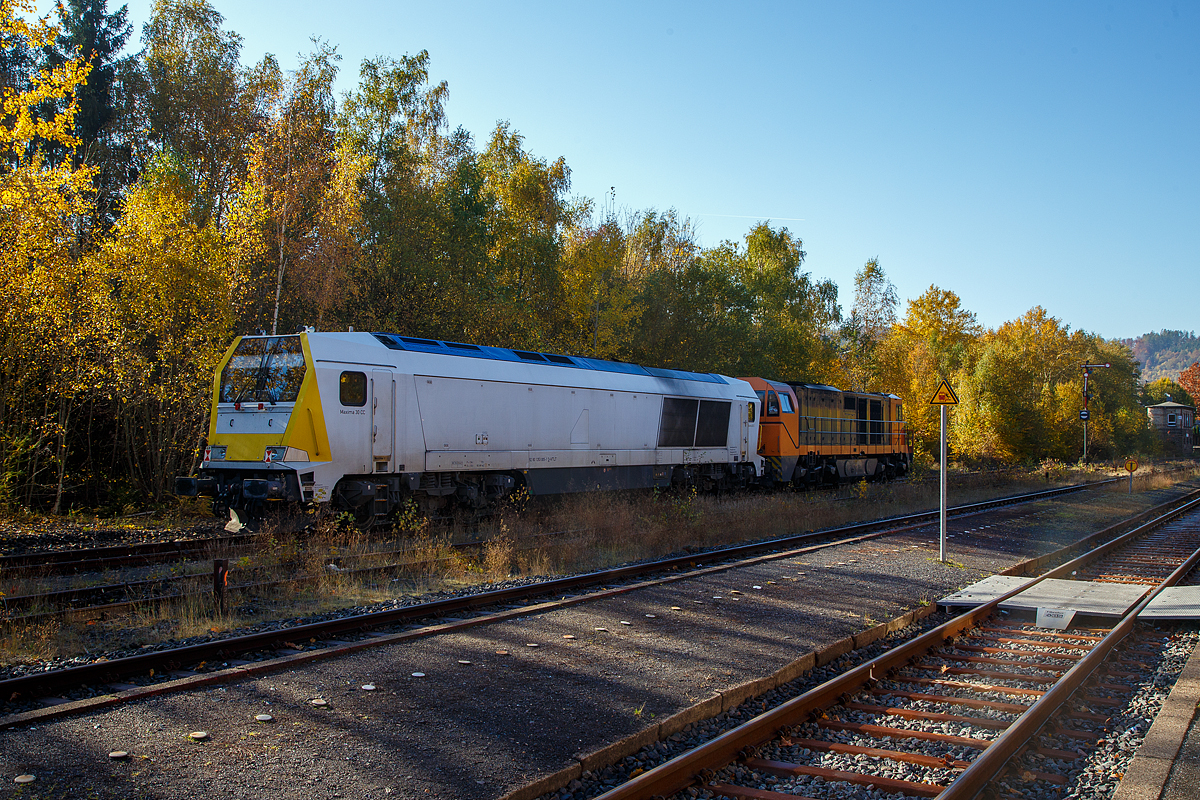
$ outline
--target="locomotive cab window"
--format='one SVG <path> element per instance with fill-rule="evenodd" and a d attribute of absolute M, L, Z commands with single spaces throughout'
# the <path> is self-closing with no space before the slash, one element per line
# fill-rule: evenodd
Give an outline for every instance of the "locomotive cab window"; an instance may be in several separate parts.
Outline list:
<path fill-rule="evenodd" d="M 789 414 L 794 413 L 794 409 L 792 405 L 790 395 L 781 392 L 778 396 L 783 413 L 787 413 Z"/>
<path fill-rule="evenodd" d="M 345 406 L 362 406 L 366 405 L 367 387 L 367 379 L 364 372 L 341 372 L 340 381 L 340 403 Z"/>
<path fill-rule="evenodd" d="M 295 402 L 306 371 L 306 364 L 299 335 L 274 337 L 246 337 L 241 340 L 221 373 L 219 402 Z"/>
<path fill-rule="evenodd" d="M 775 391 L 767 391 L 766 409 L 765 416 L 779 416 L 780 412 L 779 397 Z"/>

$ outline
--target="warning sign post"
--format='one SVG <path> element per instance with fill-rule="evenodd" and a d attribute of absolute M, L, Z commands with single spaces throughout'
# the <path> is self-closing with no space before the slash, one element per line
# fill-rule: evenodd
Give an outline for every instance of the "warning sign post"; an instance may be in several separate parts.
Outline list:
<path fill-rule="evenodd" d="M 946 380 L 941 380 L 929 404 L 940 406 L 940 449 L 939 470 L 940 496 L 939 519 L 940 524 L 939 549 L 939 561 L 946 562 L 947 524 L 947 446 L 948 406 L 960 404 L 955 392 Z"/>

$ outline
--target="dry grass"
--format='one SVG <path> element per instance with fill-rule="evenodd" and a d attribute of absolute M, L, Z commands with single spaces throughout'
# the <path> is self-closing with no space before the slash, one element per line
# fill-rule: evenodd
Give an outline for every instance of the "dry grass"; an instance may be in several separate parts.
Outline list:
<path fill-rule="evenodd" d="M 0 663 L 15 663 L 130 647 L 166 640 L 201 636 L 276 619 L 301 617 L 475 583 L 502 580 L 515 575 L 555 575 L 603 569 L 621 563 L 804 532 L 935 508 L 938 500 L 938 481 L 929 479 L 887 484 L 856 483 L 837 492 L 780 493 L 712 497 L 686 493 L 586 494 L 534 506 L 521 497 L 483 525 L 434 528 L 408 508 L 391 531 L 367 534 L 333 514 L 303 520 L 280 518 L 266 521 L 256 550 L 231 562 L 231 583 L 294 581 L 273 587 L 230 591 L 225 613 L 218 613 L 207 591 L 140 608 L 120 618 L 5 626 L 0 632 Z M 1005 495 L 1113 476 L 1111 472 L 1047 465 L 1035 471 L 951 475 L 949 496 L 954 505 Z M 1134 477 L 1135 492 L 1162 488 L 1200 476 L 1196 463 L 1188 462 L 1183 469 L 1143 468 Z M 354 574 L 353 569 L 399 562 L 403 567 L 387 574 Z M 451 542 L 483 541 L 479 549 L 452 548 Z M 1123 481 L 1107 490 L 1124 493 L 1128 485 Z M 404 548 L 402 556 L 381 553 Z"/>
<path fill-rule="evenodd" d="M 937 480 L 876 484 L 859 482 L 837 492 L 787 493 L 717 497 L 669 494 L 627 496 L 616 494 L 589 495 L 565 499 L 540 515 L 523 517 L 511 527 L 510 533 L 522 550 L 517 560 L 525 574 L 559 574 L 601 569 L 621 563 L 836 527 L 863 521 L 935 509 L 938 502 Z M 1111 477 L 1111 472 L 1057 466 L 1050 470 L 953 475 L 949 479 L 950 503 L 956 505 L 977 502 L 1000 496 Z M 1146 491 L 1197 478 L 1200 472 L 1193 462 L 1174 472 L 1159 468 L 1135 476 L 1135 491 Z M 1112 484 L 1106 491 L 1125 491 L 1125 484 Z"/>
<path fill-rule="evenodd" d="M 511 575 L 514 561 L 514 545 L 512 540 L 508 535 L 506 530 L 489 540 L 484 544 L 482 562 L 482 572 L 489 581 L 498 581 L 507 578 Z"/>

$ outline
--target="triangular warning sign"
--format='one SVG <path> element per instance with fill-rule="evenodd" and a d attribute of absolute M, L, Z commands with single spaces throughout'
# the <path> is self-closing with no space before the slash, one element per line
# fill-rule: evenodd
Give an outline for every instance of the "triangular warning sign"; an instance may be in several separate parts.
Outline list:
<path fill-rule="evenodd" d="M 957 405 L 959 401 L 955 393 L 946 380 L 942 380 L 929 403 L 933 405 Z"/>

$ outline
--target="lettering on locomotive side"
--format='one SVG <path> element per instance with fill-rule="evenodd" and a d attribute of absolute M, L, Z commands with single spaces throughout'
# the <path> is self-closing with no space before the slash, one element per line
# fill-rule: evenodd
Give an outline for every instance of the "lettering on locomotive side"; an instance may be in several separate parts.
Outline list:
<path fill-rule="evenodd" d="M 366 408 L 361 408 L 359 409 L 340 409 L 340 415 L 366 415 Z"/>
<path fill-rule="evenodd" d="M 556 456 L 545 456 L 541 457 L 529 457 L 528 460 L 531 463 L 537 462 L 540 463 L 545 463 L 556 462 L 559 458 Z"/>

